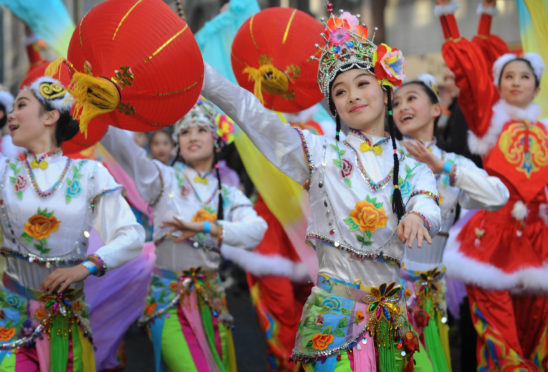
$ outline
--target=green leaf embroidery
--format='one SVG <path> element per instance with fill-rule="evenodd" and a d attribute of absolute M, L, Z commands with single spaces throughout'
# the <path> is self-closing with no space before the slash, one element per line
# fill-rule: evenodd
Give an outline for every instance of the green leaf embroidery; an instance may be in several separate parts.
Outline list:
<path fill-rule="evenodd" d="M 73 182 L 73 180 L 69 178 L 68 177 L 66 182 L 68 186 L 71 186 Z"/>
<path fill-rule="evenodd" d="M 341 309 L 342 314 L 346 315 L 350 315 L 351 313 L 352 312 L 348 309 L 343 307 Z"/>
<path fill-rule="evenodd" d="M 364 245 L 369 246 L 373 243 L 370 241 L 366 241 L 365 240 Z"/>
<path fill-rule="evenodd" d="M 335 165 L 336 166 L 340 168 L 342 168 L 342 161 L 338 159 L 333 159 L 333 161 Z"/>
<path fill-rule="evenodd" d="M 350 217 L 348 217 L 344 219 L 344 221 L 349 227 L 349 229 L 350 231 L 354 231 L 358 229 L 359 227 L 359 225 Z"/>
<path fill-rule="evenodd" d="M 352 187 L 351 180 L 347 178 L 344 178 L 344 180 L 345 184 L 349 187 Z"/>
<path fill-rule="evenodd" d="M 333 331 L 333 335 L 340 337 L 344 337 L 346 336 L 343 330 L 339 328 L 338 328 Z"/>
<path fill-rule="evenodd" d="M 367 230 L 366 229 L 365 234 L 367 237 L 367 238 L 371 239 L 372 238 L 372 234 L 371 231 Z"/>
<path fill-rule="evenodd" d="M 356 237 L 358 241 L 359 242 L 363 244 L 365 243 L 365 240 L 363 236 L 361 235 L 356 235 Z"/>
<path fill-rule="evenodd" d="M 70 203 L 71 199 L 71 196 L 67 194 L 65 196 L 65 200 L 67 204 Z"/>
<path fill-rule="evenodd" d="M 22 238 L 28 243 L 30 243 L 33 239 L 33 237 L 32 237 L 25 232 L 23 232 L 21 236 L 21 238 Z"/>
<path fill-rule="evenodd" d="M 9 163 L 9 167 L 15 172 L 13 173 L 18 173 L 14 171 L 17 169 L 16 168 L 16 165 L 13 163 Z"/>
<path fill-rule="evenodd" d="M 332 326 L 330 325 L 328 326 L 323 329 L 322 329 L 321 333 L 325 335 L 326 334 L 331 334 L 332 332 Z"/>
<path fill-rule="evenodd" d="M 307 343 L 306 346 L 306 348 L 311 348 L 313 346 L 313 342 L 311 338 Z"/>
<path fill-rule="evenodd" d="M 340 320 L 339 321 L 337 325 L 337 328 L 343 328 L 347 326 L 348 324 L 348 318 L 345 317 Z"/>
<path fill-rule="evenodd" d="M 18 199 L 22 200 L 23 196 L 23 192 L 21 191 L 17 191 L 16 194 L 18 198 Z"/>
<path fill-rule="evenodd" d="M 12 176 L 10 176 L 10 180 L 14 185 L 16 182 L 16 177 Z"/>

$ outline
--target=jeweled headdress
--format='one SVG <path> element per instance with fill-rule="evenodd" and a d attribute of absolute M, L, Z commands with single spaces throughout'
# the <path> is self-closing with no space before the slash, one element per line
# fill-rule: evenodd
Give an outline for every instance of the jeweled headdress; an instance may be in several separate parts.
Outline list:
<path fill-rule="evenodd" d="M 376 45 L 373 41 L 367 38 L 368 28 L 359 22 L 359 16 L 341 11 L 340 16 L 333 16 L 332 5 L 328 3 L 328 11 L 331 13 L 327 22 L 322 19 L 326 27 L 321 36 L 326 40 L 324 45 L 316 45 L 322 52 L 319 62 L 318 81 L 321 91 L 328 98 L 331 83 L 339 72 L 357 68 L 369 71 L 376 75 L 381 85 L 397 86 L 401 85 L 405 76 L 403 72 L 404 60 L 402 52 L 395 48 L 391 48 L 385 44 Z"/>
<path fill-rule="evenodd" d="M 229 143 L 233 140 L 234 122 L 227 116 L 223 114 L 209 101 L 205 98 L 201 97 L 188 113 L 174 125 L 173 139 L 177 143 L 179 133 L 184 129 L 196 126 L 203 127 L 213 132 L 215 137 L 220 139 L 223 143 Z"/>

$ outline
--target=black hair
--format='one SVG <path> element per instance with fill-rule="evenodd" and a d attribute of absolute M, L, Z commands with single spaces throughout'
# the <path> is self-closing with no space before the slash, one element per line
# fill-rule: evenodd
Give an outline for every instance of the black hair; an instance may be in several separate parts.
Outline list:
<path fill-rule="evenodd" d="M 388 126 L 392 143 L 394 167 L 393 172 L 393 182 L 394 188 L 392 200 L 392 208 L 393 212 L 397 215 L 398 221 L 402 218 L 405 213 L 405 206 L 403 205 L 403 201 L 398 181 L 399 177 L 399 161 L 397 149 L 396 136 L 395 129 L 395 125 L 393 117 L 392 104 L 392 88 L 386 85 L 382 85 L 387 94 L 387 104 L 388 122 Z"/>
<path fill-rule="evenodd" d="M 7 122 L 7 119 L 8 113 L 5 107 L 1 102 L 0 104 L 0 111 L 3 111 L 4 113 L 4 114 L 3 118 L 0 119 L 0 130 L 4 127 Z"/>
<path fill-rule="evenodd" d="M 71 116 L 70 112 L 62 112 L 58 110 L 60 115 L 55 128 L 55 140 L 57 146 L 61 146 L 62 143 L 71 139 L 77 134 L 79 129 L 79 125 L 78 121 Z M 56 110 L 48 102 L 44 103 L 39 99 L 41 110 L 42 113 Z"/>
<path fill-rule="evenodd" d="M 431 104 L 440 104 L 439 96 L 437 95 L 431 87 L 427 86 L 425 82 L 420 80 L 413 80 L 404 83 L 397 89 L 400 89 L 409 85 L 419 85 L 427 95 L 429 99 Z M 441 115 L 434 119 L 434 135 L 436 134 L 438 126 L 438 122 Z M 397 138 L 401 140 L 401 132 Z M 399 131 L 396 126 L 397 134 Z"/>
<path fill-rule="evenodd" d="M 380 85 L 387 94 L 387 99 L 388 127 L 392 143 L 394 164 L 393 175 L 393 181 L 394 189 L 392 199 L 392 210 L 397 216 L 399 222 L 405 213 L 405 209 L 398 181 L 399 177 L 399 160 L 397 151 L 397 147 L 395 125 L 392 114 L 392 94 L 391 87 L 386 85 Z M 332 85 L 336 77 L 343 71 L 339 71 L 335 77 L 331 82 L 329 88 L 329 93 L 328 102 L 331 113 L 335 116 L 336 128 L 336 141 L 339 141 L 339 136 L 341 128 L 341 122 L 334 103 L 331 96 L 331 91 Z M 369 72 L 374 73 L 370 68 Z"/>
<path fill-rule="evenodd" d="M 175 140 L 174 142 L 173 139 L 169 129 L 165 128 L 153 132 L 150 134 L 149 141 L 149 146 L 150 148 L 150 144 L 155 136 L 159 133 L 162 133 L 167 135 L 168 136 L 171 143 L 175 144 Z"/>
<path fill-rule="evenodd" d="M 504 70 L 509 63 L 516 61 L 521 61 L 526 63 L 531 70 L 535 79 L 535 88 L 539 88 L 540 82 L 530 61 L 524 58 L 520 57 L 519 57 L 506 62 L 502 67 L 499 76 L 499 87 L 500 89 L 500 84 Z"/>

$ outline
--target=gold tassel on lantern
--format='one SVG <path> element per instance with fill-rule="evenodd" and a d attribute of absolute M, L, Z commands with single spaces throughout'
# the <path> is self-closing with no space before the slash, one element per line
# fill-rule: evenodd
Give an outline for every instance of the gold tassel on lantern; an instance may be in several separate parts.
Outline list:
<path fill-rule="evenodd" d="M 87 139 L 87 129 L 89 121 L 98 115 L 108 113 L 116 109 L 120 102 L 121 97 L 119 91 L 113 82 L 105 78 L 97 77 L 79 72 L 75 72 L 68 90 L 75 99 L 74 117 L 79 121 L 80 131 L 84 133 Z"/>

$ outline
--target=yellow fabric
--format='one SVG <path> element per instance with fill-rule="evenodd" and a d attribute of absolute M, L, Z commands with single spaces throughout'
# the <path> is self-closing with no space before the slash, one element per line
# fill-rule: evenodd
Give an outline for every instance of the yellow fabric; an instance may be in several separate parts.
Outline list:
<path fill-rule="evenodd" d="M 83 372 L 96 372 L 95 362 L 95 358 L 92 344 L 89 340 L 83 333 L 82 329 L 78 326 L 78 334 L 80 341 L 82 352 Z"/>
<path fill-rule="evenodd" d="M 548 4 L 546 1 L 532 0 L 518 0 L 518 8 L 524 2 L 529 12 L 529 17 L 526 24 L 524 21 L 525 18 L 520 16 L 520 28 L 523 47 L 523 52 L 534 52 L 539 54 L 542 58 L 545 64 L 548 64 L 548 24 L 546 21 L 548 18 Z M 540 106 L 542 111 L 541 117 L 548 117 L 548 79 L 544 75 L 540 85 L 540 91 L 535 100 Z"/>
<path fill-rule="evenodd" d="M 440 339 L 445 355 L 448 366 L 451 368 L 450 343 L 449 345 L 449 326 L 445 323 L 440 322 L 442 321 L 438 321 L 438 326 Z M 439 320 L 439 316 L 438 314 L 438 318 Z"/>
<path fill-rule="evenodd" d="M 232 331 L 230 328 L 226 327 L 225 326 L 226 330 L 227 340 L 226 340 L 228 344 L 227 346 L 228 350 L 228 370 L 231 372 L 236 372 L 237 370 L 237 365 L 236 360 L 235 349 L 233 339 Z"/>
<path fill-rule="evenodd" d="M 99 78 L 83 73 L 77 72 L 73 75 L 69 90 L 75 100 L 74 117 L 79 121 L 80 127 L 80 131 L 84 133 L 87 138 L 87 127 L 90 120 L 99 115 L 115 110 L 120 102 L 121 97 L 116 87 L 113 82 L 105 78 Z"/>

